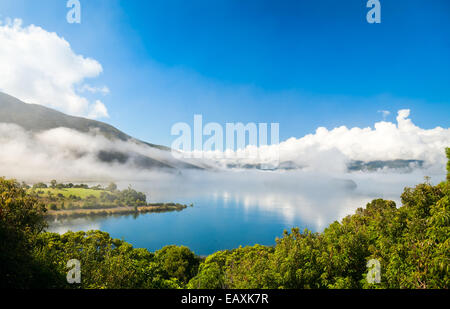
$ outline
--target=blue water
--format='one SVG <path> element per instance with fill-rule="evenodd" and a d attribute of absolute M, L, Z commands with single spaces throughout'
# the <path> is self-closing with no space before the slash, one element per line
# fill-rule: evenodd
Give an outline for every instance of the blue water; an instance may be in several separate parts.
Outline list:
<path fill-rule="evenodd" d="M 49 230 L 59 232 L 97 229 L 108 232 L 112 237 L 126 240 L 135 247 L 144 248 L 154 251 L 171 244 L 184 245 L 192 249 L 196 254 L 207 255 L 219 250 L 229 249 L 253 244 L 271 245 L 275 244 L 275 238 L 281 236 L 284 229 L 289 229 L 294 226 L 307 227 L 307 225 L 299 220 L 293 224 L 286 222 L 282 215 L 256 210 L 246 212 L 237 204 L 233 202 L 227 203 L 223 200 L 216 201 L 212 199 L 196 201 L 195 205 L 179 212 L 157 213 L 149 213 L 136 216 L 130 215 L 71 219 L 62 221 L 58 223 L 52 222 Z"/>
<path fill-rule="evenodd" d="M 394 182 L 390 176 L 390 182 L 366 179 L 355 179 L 358 189 L 349 189 L 335 182 L 321 181 L 311 181 L 310 177 L 292 177 L 286 181 L 282 178 L 256 180 L 249 186 L 250 179 L 220 183 L 196 180 L 175 182 L 173 181 L 132 184 L 135 188 L 147 193 L 149 202 L 177 202 L 187 204 L 193 203 L 193 206 L 179 212 L 142 214 L 137 216 L 131 215 L 69 219 L 56 222 L 50 222 L 49 231 L 63 233 L 69 230 L 75 231 L 84 230 L 100 230 L 108 232 L 112 237 L 122 239 L 139 248 L 145 248 L 154 251 L 171 244 L 187 246 L 198 255 L 208 255 L 219 250 L 230 249 L 254 244 L 274 245 L 276 237 L 281 237 L 285 229 L 289 230 L 293 227 L 307 228 L 313 231 L 321 231 L 330 223 L 352 213 L 359 207 L 363 207 L 374 198 L 380 197 L 397 201 L 405 185 L 406 176 Z M 407 178 L 411 182 L 418 180 Z"/>

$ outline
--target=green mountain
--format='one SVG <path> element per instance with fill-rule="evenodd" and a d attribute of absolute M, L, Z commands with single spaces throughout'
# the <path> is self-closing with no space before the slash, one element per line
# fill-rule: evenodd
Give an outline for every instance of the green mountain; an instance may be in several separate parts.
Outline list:
<path fill-rule="evenodd" d="M 132 142 L 148 148 L 160 150 L 164 159 L 141 155 L 133 151 L 121 150 L 121 151 L 106 149 L 98 152 L 97 156 L 100 161 L 105 162 L 115 162 L 123 164 L 131 164 L 139 168 L 149 169 L 158 168 L 166 168 L 170 169 L 177 168 L 200 169 L 203 167 L 184 161 L 174 159 L 170 153 L 171 149 L 167 147 L 144 142 L 134 138 L 106 123 L 80 117 L 70 116 L 52 109 L 36 104 L 29 104 L 7 94 L 0 92 L 0 123 L 10 123 L 18 125 L 28 131 L 35 133 L 56 128 L 63 127 L 86 133 L 90 133 L 95 132 L 102 135 L 110 140 L 116 140 Z"/>

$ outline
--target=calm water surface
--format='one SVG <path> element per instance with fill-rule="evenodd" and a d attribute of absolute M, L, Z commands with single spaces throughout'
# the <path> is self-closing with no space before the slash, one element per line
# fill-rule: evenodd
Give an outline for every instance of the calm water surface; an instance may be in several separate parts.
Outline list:
<path fill-rule="evenodd" d="M 195 205 L 180 212 L 142 214 L 137 216 L 131 215 L 69 219 L 50 222 L 49 231 L 63 233 L 67 231 L 92 230 L 98 229 L 110 233 L 112 237 L 123 239 L 137 247 L 145 248 L 154 251 L 171 244 L 188 246 L 198 255 L 207 255 L 219 250 L 228 249 L 254 244 L 273 245 L 276 237 L 282 236 L 283 230 L 294 227 L 305 228 L 315 231 L 321 231 L 330 223 L 354 212 L 356 208 L 365 206 L 367 202 L 379 197 L 398 201 L 404 186 L 413 184 L 421 180 L 422 175 L 400 175 L 387 177 L 381 176 L 350 175 L 343 180 L 330 177 L 318 177 L 312 178 L 308 175 L 259 175 L 255 174 L 237 178 L 233 175 L 207 178 L 203 177 L 184 179 L 164 179 L 160 181 L 138 182 L 132 184 L 134 188 L 147 193 L 149 202 L 177 202 Z M 124 182 L 120 187 L 127 187 Z"/>

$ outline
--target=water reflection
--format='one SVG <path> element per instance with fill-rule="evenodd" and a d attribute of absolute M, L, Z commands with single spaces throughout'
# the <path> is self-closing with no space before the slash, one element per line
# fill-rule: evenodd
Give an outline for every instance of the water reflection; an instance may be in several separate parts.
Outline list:
<path fill-rule="evenodd" d="M 308 228 L 314 231 L 321 231 L 330 223 L 353 213 L 358 207 L 363 207 L 374 198 L 383 198 L 393 200 L 398 204 L 404 187 L 413 185 L 423 180 L 423 175 L 419 172 L 412 174 L 350 174 L 341 176 L 300 173 L 260 173 L 201 173 L 190 175 L 177 176 L 161 181 L 118 183 L 123 188 L 130 184 L 135 188 L 146 193 L 150 202 L 176 202 L 188 204 L 193 203 L 195 207 L 172 213 L 151 213 L 138 216 L 117 216 L 70 219 L 50 222 L 50 231 L 58 232 L 99 229 L 109 232 L 113 237 L 122 238 L 138 247 L 144 247 L 153 251 L 170 244 L 186 245 L 199 254 L 209 254 L 218 250 L 256 244 L 271 245 L 276 237 L 281 235 L 284 229 L 289 229 L 293 227 Z"/>

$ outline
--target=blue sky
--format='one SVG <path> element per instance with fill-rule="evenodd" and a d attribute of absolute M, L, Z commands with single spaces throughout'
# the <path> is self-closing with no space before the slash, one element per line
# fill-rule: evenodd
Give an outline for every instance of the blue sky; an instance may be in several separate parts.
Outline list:
<path fill-rule="evenodd" d="M 383 119 L 380 109 L 392 112 L 386 119 L 393 121 L 397 110 L 409 107 L 414 123 L 424 128 L 439 126 L 448 127 L 450 109 L 450 1 L 429 1 L 382 0 L 382 24 L 368 24 L 366 20 L 366 0 L 250 1 L 194 1 L 161 0 L 156 1 L 81 0 L 83 22 L 79 25 L 66 23 L 66 0 L 1 0 L 0 5 L 0 18 L 22 18 L 24 25 L 34 24 L 65 38 L 76 53 L 93 58 L 102 64 L 104 72 L 89 83 L 108 87 L 111 93 L 103 98 L 111 117 L 104 120 L 131 135 L 149 142 L 170 145 L 174 137 L 170 136 L 170 126 L 179 121 L 192 123 L 194 114 L 202 114 L 205 122 L 279 122 L 281 140 L 314 132 L 317 127 L 324 126 L 330 129 L 340 125 L 365 127 Z"/>

